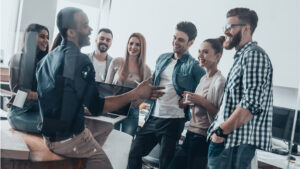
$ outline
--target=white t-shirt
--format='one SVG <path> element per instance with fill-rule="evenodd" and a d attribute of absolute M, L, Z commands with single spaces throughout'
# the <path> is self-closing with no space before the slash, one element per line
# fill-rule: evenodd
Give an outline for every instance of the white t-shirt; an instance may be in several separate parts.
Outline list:
<path fill-rule="evenodd" d="M 106 61 L 100 61 L 95 58 L 93 60 L 93 64 L 95 71 L 95 80 L 98 82 L 104 82 L 105 80 L 105 75 L 106 65 Z"/>
<path fill-rule="evenodd" d="M 185 117 L 184 110 L 180 108 L 179 107 L 178 102 L 180 98 L 177 94 L 174 87 L 172 80 L 172 76 L 174 69 L 175 65 L 177 62 L 177 60 L 171 59 L 170 63 L 169 64 L 166 68 L 161 74 L 160 77 L 161 77 L 160 86 L 165 86 L 165 91 L 164 89 L 165 94 L 161 97 L 157 99 L 155 107 L 152 116 L 162 118 L 183 118 Z"/>

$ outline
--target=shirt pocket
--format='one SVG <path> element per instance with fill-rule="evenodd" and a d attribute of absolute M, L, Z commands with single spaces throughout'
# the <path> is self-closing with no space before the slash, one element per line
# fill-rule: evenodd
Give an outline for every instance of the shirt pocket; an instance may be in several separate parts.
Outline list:
<path fill-rule="evenodd" d="M 191 76 L 188 74 L 184 74 L 178 73 L 177 76 L 177 80 L 178 86 L 184 89 L 185 90 L 189 90 L 190 92 L 191 88 L 191 87 L 193 83 Z"/>

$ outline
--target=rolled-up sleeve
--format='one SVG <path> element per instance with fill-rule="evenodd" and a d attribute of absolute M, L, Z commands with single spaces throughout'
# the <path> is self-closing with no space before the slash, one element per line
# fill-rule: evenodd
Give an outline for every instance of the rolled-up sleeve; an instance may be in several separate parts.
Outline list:
<path fill-rule="evenodd" d="M 243 82 L 243 91 L 242 98 L 239 104 L 239 106 L 245 109 L 247 109 L 254 115 L 259 113 L 262 112 L 261 106 L 265 101 L 263 96 L 267 93 L 263 90 L 266 90 L 268 83 L 270 72 L 268 71 L 271 71 L 270 66 L 268 59 L 268 57 L 263 53 L 258 51 L 252 50 L 254 51 L 249 51 L 246 53 L 242 63 L 243 75 L 242 84 Z"/>

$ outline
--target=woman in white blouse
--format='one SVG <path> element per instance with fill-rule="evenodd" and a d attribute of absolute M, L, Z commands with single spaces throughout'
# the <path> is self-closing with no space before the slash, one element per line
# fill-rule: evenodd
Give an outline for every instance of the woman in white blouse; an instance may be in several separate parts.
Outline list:
<path fill-rule="evenodd" d="M 120 86 L 124 86 L 134 88 L 138 85 L 138 83 L 144 81 L 142 80 L 148 79 L 151 75 L 151 71 L 149 67 L 145 64 L 146 58 L 146 43 L 145 39 L 143 35 L 138 33 L 131 34 L 127 43 L 125 56 L 124 58 L 120 57 L 114 59 L 110 65 L 106 79 L 105 83 L 115 84 Z M 127 118 L 122 123 L 122 131 L 134 136 L 136 132 L 138 125 L 138 120 L 139 112 L 138 107 L 130 110 Z M 120 129 L 120 124 L 116 124 L 114 129 Z M 139 101 L 135 102 L 138 103 Z"/>

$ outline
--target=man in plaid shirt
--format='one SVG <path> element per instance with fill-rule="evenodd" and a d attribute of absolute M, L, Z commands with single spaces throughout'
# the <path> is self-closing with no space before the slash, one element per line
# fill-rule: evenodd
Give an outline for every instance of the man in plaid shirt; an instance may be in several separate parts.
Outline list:
<path fill-rule="evenodd" d="M 233 65 L 227 77 L 222 105 L 217 116 L 208 131 L 208 137 L 211 141 L 209 147 L 208 164 L 210 169 L 246 169 L 254 156 L 256 149 L 261 149 L 267 151 L 271 151 L 272 124 L 273 91 L 272 87 L 273 71 L 271 62 L 268 56 L 263 49 L 258 46 L 256 42 L 252 41 L 252 36 L 257 24 L 258 18 L 255 11 L 245 8 L 236 8 L 230 10 L 227 14 L 227 24 L 224 29 L 226 39 L 224 43 L 224 48 L 229 49 L 235 48 L 236 52 Z"/>

